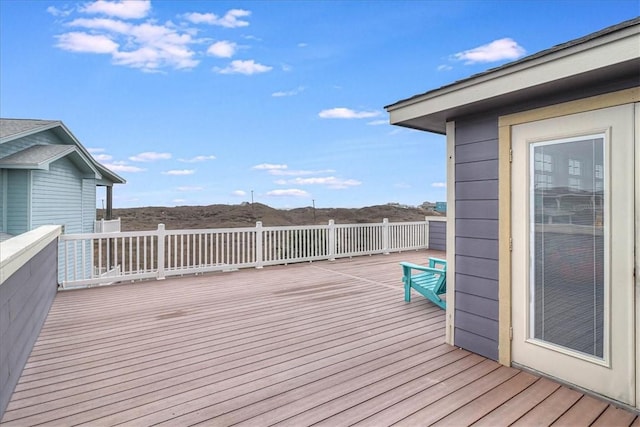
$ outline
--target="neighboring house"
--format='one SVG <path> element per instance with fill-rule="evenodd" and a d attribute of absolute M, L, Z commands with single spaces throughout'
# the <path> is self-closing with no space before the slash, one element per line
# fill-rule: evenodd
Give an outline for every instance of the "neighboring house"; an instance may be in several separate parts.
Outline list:
<path fill-rule="evenodd" d="M 96 161 L 61 121 L 15 119 L 0 119 L 0 233 L 7 235 L 17 235 L 44 225 L 52 224 L 63 225 L 65 233 L 93 233 L 96 216 L 96 186 L 107 186 L 108 202 L 107 210 L 110 211 L 112 206 L 111 189 L 114 184 L 125 183 L 124 179 L 109 170 Z"/>
<path fill-rule="evenodd" d="M 448 260 L 447 297 L 447 342 L 495 359 L 503 364 L 525 367 L 640 409 L 640 282 L 638 278 L 640 243 L 640 19 L 636 18 L 457 82 L 386 106 L 392 124 L 447 135 L 447 256 Z"/>
<path fill-rule="evenodd" d="M 0 241 L 35 229 L 43 225 L 62 225 L 64 233 L 93 233 L 96 217 L 96 186 L 107 186 L 107 208 L 108 216 L 112 209 L 112 185 L 126 181 L 103 166 L 94 159 L 62 122 L 58 121 L 17 119 L 0 119 Z M 76 255 L 68 255 L 76 259 L 67 259 L 67 268 L 92 271 L 93 252 L 90 247 L 78 247 Z M 59 253 L 59 279 L 63 277 L 64 261 Z M 82 258 L 83 253 L 92 255 Z M 81 258 L 85 260 L 82 268 Z"/>

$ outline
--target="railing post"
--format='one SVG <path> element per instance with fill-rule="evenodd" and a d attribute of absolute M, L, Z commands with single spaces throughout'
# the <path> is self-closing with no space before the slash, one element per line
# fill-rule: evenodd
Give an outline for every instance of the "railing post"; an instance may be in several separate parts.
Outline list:
<path fill-rule="evenodd" d="M 157 280 L 163 280 L 165 277 L 165 224 L 158 224 L 157 233 L 157 252 L 158 250 L 157 259 Z"/>
<path fill-rule="evenodd" d="M 382 234 L 383 254 L 388 255 L 389 253 L 390 231 L 389 223 L 388 218 L 384 218 L 383 220 L 382 229 Z"/>
<path fill-rule="evenodd" d="M 426 226 L 425 233 L 426 245 L 426 249 L 429 249 L 430 227 L 430 222 L 428 216 L 425 216 L 425 221 L 426 223 L 425 228 Z"/>
<path fill-rule="evenodd" d="M 329 250 L 328 256 L 330 261 L 335 261 L 336 247 L 335 224 L 334 219 L 330 219 L 328 225 L 328 252 Z"/>
<path fill-rule="evenodd" d="M 256 224 L 256 252 L 255 250 L 256 256 L 256 268 L 259 269 L 263 268 L 263 230 L 261 221 L 257 221 Z"/>

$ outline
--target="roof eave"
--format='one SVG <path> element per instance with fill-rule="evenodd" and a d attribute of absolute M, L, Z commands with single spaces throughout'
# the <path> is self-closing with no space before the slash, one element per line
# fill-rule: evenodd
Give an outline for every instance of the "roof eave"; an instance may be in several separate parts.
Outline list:
<path fill-rule="evenodd" d="M 485 110 L 490 106 L 498 105 L 506 100 L 516 98 L 518 93 L 523 93 L 528 89 L 545 86 L 581 74 L 587 74 L 610 67 L 631 62 L 637 63 L 639 59 L 638 45 L 640 45 L 640 25 L 636 22 L 624 28 L 577 44 L 570 44 L 561 49 L 551 49 L 547 54 L 536 54 L 516 62 L 422 94 L 395 103 L 384 107 L 390 115 L 390 124 L 444 134 L 447 120 L 462 114 L 471 114 Z"/>

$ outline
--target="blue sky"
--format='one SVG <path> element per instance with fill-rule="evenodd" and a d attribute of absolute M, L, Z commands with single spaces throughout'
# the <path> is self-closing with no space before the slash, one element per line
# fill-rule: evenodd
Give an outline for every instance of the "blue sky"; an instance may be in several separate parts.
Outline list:
<path fill-rule="evenodd" d="M 236 204 L 252 200 L 276 207 L 358 207 L 395 202 L 412 205 L 446 199 L 445 137 L 390 126 L 384 106 L 640 15 L 639 0 L 575 1 L 203 1 L 24 1 L 0 0 L 0 116 L 7 118 L 61 119 L 99 161 L 128 180 L 114 189 L 114 207 Z"/>

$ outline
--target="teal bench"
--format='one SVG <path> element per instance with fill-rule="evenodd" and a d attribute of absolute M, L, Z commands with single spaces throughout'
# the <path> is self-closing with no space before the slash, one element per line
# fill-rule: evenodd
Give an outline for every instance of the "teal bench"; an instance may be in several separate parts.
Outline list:
<path fill-rule="evenodd" d="M 407 262 L 400 262 L 403 269 L 403 279 L 405 295 L 405 301 L 411 302 L 411 288 L 441 308 L 446 310 L 446 302 L 439 296 L 446 293 L 446 261 L 442 259 L 429 257 L 429 266 L 423 266 Z"/>

